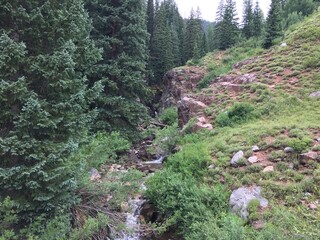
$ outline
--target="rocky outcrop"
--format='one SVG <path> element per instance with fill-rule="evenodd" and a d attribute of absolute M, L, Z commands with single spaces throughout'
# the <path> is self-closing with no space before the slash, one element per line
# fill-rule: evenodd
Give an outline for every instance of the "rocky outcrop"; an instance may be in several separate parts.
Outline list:
<path fill-rule="evenodd" d="M 197 84 L 202 80 L 205 75 L 206 71 L 202 68 L 196 67 L 186 67 L 184 68 L 180 68 L 174 69 L 166 73 L 163 79 L 165 87 L 160 101 L 160 111 L 168 107 L 177 105 L 177 102 L 187 95 L 187 93 L 192 92 L 196 89 Z"/>
<path fill-rule="evenodd" d="M 233 65 L 234 70 L 235 69 L 239 69 L 243 67 L 245 65 L 251 64 L 258 61 L 259 59 L 259 57 L 255 57 L 253 58 L 247 59 L 239 62 Z"/>

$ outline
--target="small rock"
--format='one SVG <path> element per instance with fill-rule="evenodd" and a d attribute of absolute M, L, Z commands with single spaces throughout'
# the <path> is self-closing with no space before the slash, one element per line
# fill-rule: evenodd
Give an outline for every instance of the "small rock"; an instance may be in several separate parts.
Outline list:
<path fill-rule="evenodd" d="M 255 199 L 259 200 L 260 204 L 260 206 L 264 208 L 268 206 L 268 200 L 262 197 L 261 194 L 261 188 L 259 187 L 242 187 L 233 191 L 230 197 L 229 203 L 231 208 L 231 211 L 235 213 L 240 215 L 241 218 L 247 219 L 247 218 L 249 214 L 247 208 L 250 202 Z"/>
<path fill-rule="evenodd" d="M 121 212 L 125 213 L 123 212 L 128 212 L 129 208 L 129 204 L 126 202 L 122 202 L 120 206 L 120 207 Z"/>
<path fill-rule="evenodd" d="M 285 153 L 293 153 L 294 151 L 294 149 L 290 147 L 286 147 L 284 150 Z"/>
<path fill-rule="evenodd" d="M 310 205 L 309 203 L 309 208 L 312 210 L 316 210 L 318 208 L 317 205 L 316 205 L 312 203 Z"/>
<path fill-rule="evenodd" d="M 212 164 L 207 168 L 210 169 L 214 169 L 216 167 L 214 166 L 216 165 Z"/>
<path fill-rule="evenodd" d="M 287 43 L 283 42 L 285 43 L 281 43 L 280 47 L 286 47 L 287 45 Z"/>
<path fill-rule="evenodd" d="M 244 154 L 244 152 L 242 151 L 237 152 L 232 158 L 231 161 L 230 160 L 231 165 L 235 165 L 243 158 Z"/>
<path fill-rule="evenodd" d="M 316 141 L 319 142 L 320 142 L 320 138 L 316 138 Z"/>
<path fill-rule="evenodd" d="M 307 161 L 310 160 L 314 160 L 314 161 L 319 159 L 319 156 L 317 152 L 311 151 L 300 155 L 302 159 L 303 160 Z"/>
<path fill-rule="evenodd" d="M 274 171 L 274 167 L 272 166 L 266 166 L 268 167 L 264 168 L 263 172 L 273 172 Z"/>
<path fill-rule="evenodd" d="M 252 164 L 258 162 L 258 157 L 257 156 L 253 156 L 249 158 L 248 161 L 249 162 Z"/>
<path fill-rule="evenodd" d="M 289 169 L 294 169 L 294 164 L 293 163 L 289 163 Z"/>
<path fill-rule="evenodd" d="M 252 151 L 255 152 L 257 152 L 261 149 L 256 145 L 252 147 Z"/>
<path fill-rule="evenodd" d="M 92 181 L 96 181 L 102 178 L 101 177 L 101 176 L 97 169 L 93 168 L 92 168 L 89 173 L 90 173 L 90 180 Z"/>
<path fill-rule="evenodd" d="M 320 91 L 316 91 L 318 92 L 314 92 L 309 95 L 310 98 L 316 98 L 320 97 Z"/>

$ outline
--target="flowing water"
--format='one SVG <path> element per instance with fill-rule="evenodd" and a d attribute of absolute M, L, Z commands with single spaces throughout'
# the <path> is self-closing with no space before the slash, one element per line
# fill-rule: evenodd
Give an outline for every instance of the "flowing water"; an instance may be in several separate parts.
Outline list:
<path fill-rule="evenodd" d="M 129 208 L 127 213 L 126 214 L 126 222 L 125 224 L 128 231 L 120 238 L 116 238 L 115 240 L 140 240 L 140 225 L 139 218 L 142 205 L 147 201 L 144 199 L 136 198 L 138 199 L 129 199 L 128 204 Z M 165 157 L 161 156 L 156 160 L 144 162 L 142 164 L 146 165 L 157 166 L 161 167 L 162 164 Z M 146 187 L 143 182 L 140 187 L 141 187 L 141 190 L 146 190 Z"/>

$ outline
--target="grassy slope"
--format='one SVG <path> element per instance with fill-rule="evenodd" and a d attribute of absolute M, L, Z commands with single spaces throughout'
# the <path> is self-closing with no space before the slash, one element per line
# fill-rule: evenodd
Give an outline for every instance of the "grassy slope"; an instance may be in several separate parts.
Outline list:
<path fill-rule="evenodd" d="M 236 94 L 213 84 L 209 87 L 201 90 L 198 95 L 215 93 L 214 101 L 205 113 L 214 121 L 217 115 L 226 110 L 236 102 L 249 102 L 260 116 L 241 124 L 235 124 L 231 127 L 215 128 L 213 132 L 206 131 L 188 135 L 181 139 L 180 144 L 182 149 L 191 148 L 196 144 L 203 144 L 209 147 L 215 168 L 208 170 L 203 181 L 210 186 L 222 184 L 226 186 L 231 190 L 244 185 L 258 185 L 263 187 L 263 194 L 270 202 L 270 207 L 255 219 L 263 219 L 265 229 L 269 228 L 268 232 L 272 231 L 273 227 L 283 234 L 279 239 L 318 239 L 320 235 L 320 207 L 318 203 L 320 196 L 320 163 L 315 161 L 310 161 L 306 164 L 302 164 L 296 154 L 289 155 L 283 154 L 283 149 L 288 146 L 295 146 L 305 152 L 312 150 L 317 151 L 320 155 L 320 143 L 314 140 L 315 137 L 320 138 L 320 99 L 309 99 L 309 94 L 320 90 L 320 13 L 316 13 L 304 22 L 294 27 L 287 33 L 284 41 L 289 45 L 285 47 L 277 46 L 263 53 L 255 63 L 246 65 L 239 70 L 230 72 L 229 74 L 239 74 L 254 73 L 257 79 L 254 83 L 248 84 L 242 92 Z M 212 70 L 227 66 L 238 49 L 233 49 L 228 52 L 215 55 L 209 55 L 201 62 Z M 244 160 L 241 166 L 235 168 L 230 166 L 229 161 L 233 154 L 239 150 L 244 150 L 246 158 L 256 154 L 262 162 L 251 165 Z M 248 228 L 245 239 L 256 239 L 258 233 Z M 258 153 L 253 153 L 251 149 L 253 145 L 258 145 L 262 150 Z M 261 172 L 267 166 L 274 166 L 275 172 Z M 313 203 L 318 204 L 318 209 L 312 210 L 308 207 Z M 268 233 L 263 233 L 259 239 L 268 239 Z M 208 85 L 208 78 L 203 86 Z M 212 73 L 211 78 L 216 75 Z"/>

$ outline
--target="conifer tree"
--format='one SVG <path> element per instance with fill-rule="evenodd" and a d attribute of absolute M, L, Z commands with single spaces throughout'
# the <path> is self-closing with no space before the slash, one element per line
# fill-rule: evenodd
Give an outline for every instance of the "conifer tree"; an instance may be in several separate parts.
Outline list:
<path fill-rule="evenodd" d="M 256 37 L 260 37 L 262 34 L 264 27 L 264 19 L 263 12 L 260 7 L 259 4 L 258 0 L 255 5 L 254 11 L 253 14 L 253 35 Z"/>
<path fill-rule="evenodd" d="M 242 30 L 244 35 L 247 39 L 253 36 L 254 34 L 254 20 L 253 9 L 253 5 L 252 0 L 244 0 L 243 4 L 244 8 L 243 21 L 243 28 Z"/>
<path fill-rule="evenodd" d="M 150 39 L 152 39 L 154 26 L 154 0 L 148 0 L 147 5 L 147 30 L 150 35 Z"/>
<path fill-rule="evenodd" d="M 183 20 L 179 13 L 177 6 L 173 0 L 167 0 L 162 2 L 155 13 L 154 24 L 154 33 L 153 38 L 151 43 L 150 54 L 150 67 L 153 73 L 153 77 L 150 82 L 151 85 L 159 85 L 165 72 L 176 66 L 182 65 L 183 61 L 183 57 L 182 50 L 183 52 L 184 30 L 184 25 Z"/>
<path fill-rule="evenodd" d="M 223 40 L 221 35 L 222 31 L 221 24 L 222 26 L 223 17 L 225 10 L 225 0 L 220 0 L 216 13 L 215 25 L 214 30 L 215 41 L 213 42 L 214 48 L 220 48 L 220 44 Z"/>
<path fill-rule="evenodd" d="M 190 16 L 186 23 L 185 37 L 184 48 L 184 57 L 185 61 L 192 59 L 198 56 L 194 56 L 195 54 L 197 55 L 195 49 L 199 49 L 199 55 L 201 58 L 201 44 L 202 36 L 204 32 L 202 28 L 201 15 L 200 9 L 198 8 L 196 12 L 192 9 L 191 8 Z"/>
<path fill-rule="evenodd" d="M 281 14 L 281 5 L 280 0 L 272 0 L 270 8 L 267 19 L 266 28 L 266 35 L 265 40 L 263 46 L 265 48 L 270 48 L 272 45 L 272 41 L 276 38 L 281 36 L 282 34 L 282 27 L 281 23 L 282 19 Z"/>
<path fill-rule="evenodd" d="M 208 51 L 211 52 L 215 49 L 215 40 L 214 29 L 213 24 L 209 24 L 208 28 L 207 37 L 207 41 Z"/>
<path fill-rule="evenodd" d="M 59 210 L 69 208 L 74 200 L 72 193 L 76 185 L 73 176 L 66 164 L 66 160 L 70 153 L 76 149 L 94 114 L 88 110 L 89 104 L 101 88 L 87 89 L 86 74 L 89 68 L 100 58 L 100 54 L 89 38 L 90 23 L 81 0 L 63 1 L 34 1 L 14 0 L 10 1 L 0 0 L 0 20 L 1 24 L 0 37 L 0 146 L 0 200 L 8 196 L 16 202 L 17 210 L 21 218 L 28 218 L 43 213 L 53 214 Z"/>
<path fill-rule="evenodd" d="M 147 40 L 148 38 L 146 20 L 146 8 L 144 0 L 97 0 L 95 1 L 87 0 L 85 6 L 88 11 L 93 23 L 93 29 L 91 35 L 97 46 L 103 50 L 103 59 L 93 67 L 90 76 L 90 83 L 92 84 L 98 81 L 102 81 L 104 86 L 103 92 L 93 106 L 98 110 L 98 115 L 94 127 L 97 130 L 116 130 L 121 132 L 132 138 L 139 125 L 147 115 L 143 102 L 148 97 L 148 91 L 145 80 L 147 56 Z"/>
<path fill-rule="evenodd" d="M 230 47 L 236 43 L 238 39 L 239 31 L 238 25 L 238 21 L 236 9 L 236 3 L 232 0 L 227 0 L 226 3 L 224 12 L 223 19 L 219 28 L 220 34 L 219 32 L 220 41 L 219 48 L 221 49 L 225 49 Z"/>

